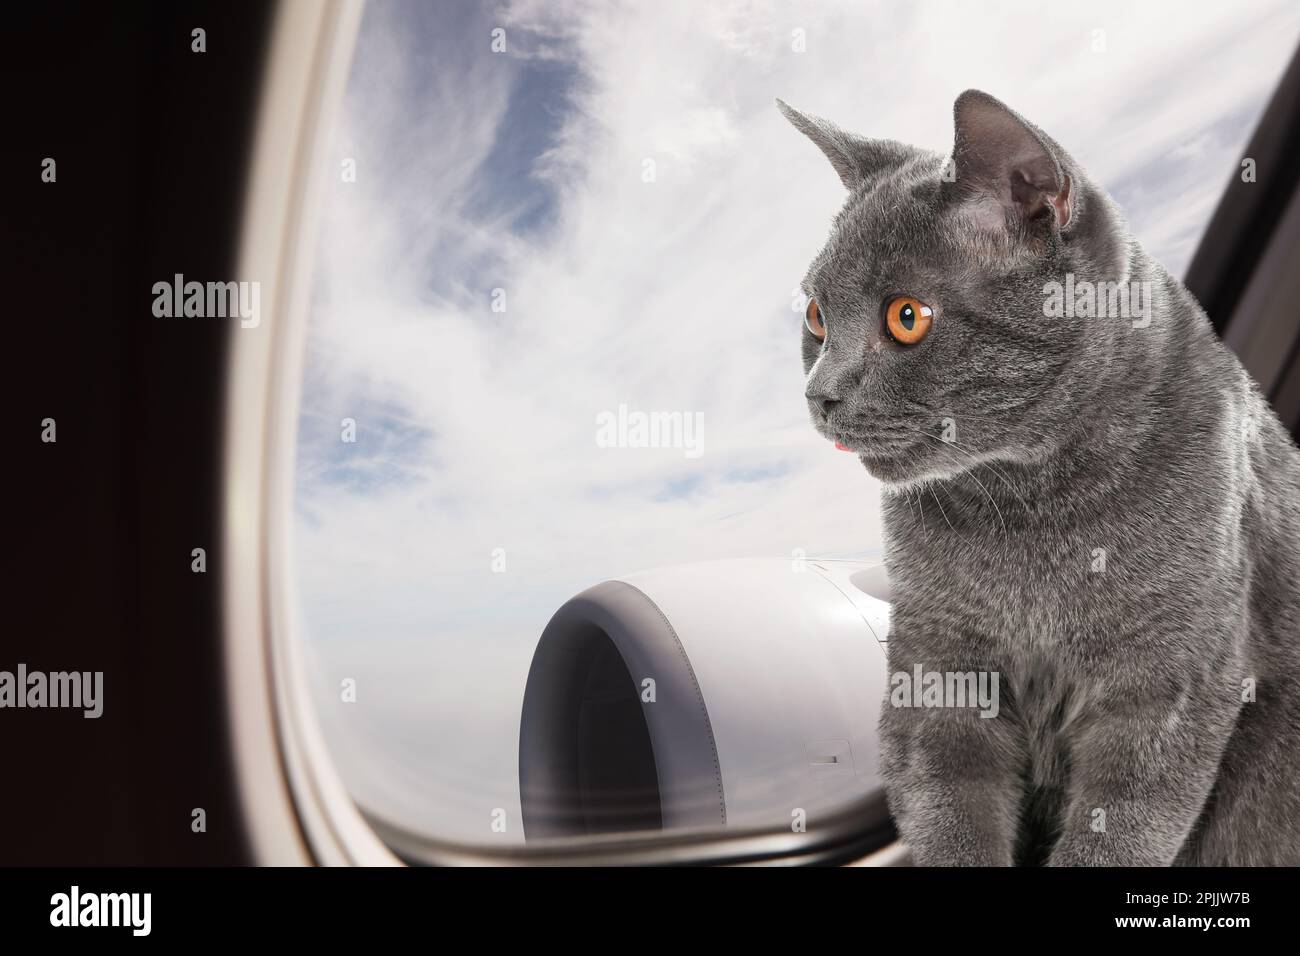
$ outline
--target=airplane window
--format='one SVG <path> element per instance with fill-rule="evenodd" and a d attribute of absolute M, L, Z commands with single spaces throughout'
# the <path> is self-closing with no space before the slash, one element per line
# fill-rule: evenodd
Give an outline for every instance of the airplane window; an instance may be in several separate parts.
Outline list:
<path fill-rule="evenodd" d="M 952 101 L 966 87 L 986 89 L 1040 124 L 1109 189 L 1148 248 L 1176 275 L 1183 271 L 1300 32 L 1300 7 L 1286 2 L 1236 3 L 1186 16 L 1181 4 L 1085 3 L 996 15 L 971 5 L 435 3 L 391 0 L 367 6 L 333 143 L 316 254 L 296 463 L 296 598 L 319 717 L 342 777 L 359 805 L 376 816 L 438 839 L 507 845 L 538 837 L 678 827 L 785 826 L 876 789 L 874 736 L 889 621 L 876 481 L 809 426 L 800 361 L 801 277 L 844 197 L 840 181 L 773 107 L 774 96 L 864 133 L 949 150 Z"/>

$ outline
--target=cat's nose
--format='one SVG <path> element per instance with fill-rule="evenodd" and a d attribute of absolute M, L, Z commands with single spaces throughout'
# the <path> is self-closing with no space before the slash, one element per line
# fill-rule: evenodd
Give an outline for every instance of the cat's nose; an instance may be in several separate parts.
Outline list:
<path fill-rule="evenodd" d="M 806 397 L 821 411 L 823 415 L 829 415 L 834 408 L 840 404 L 840 400 L 819 392 L 810 390 L 806 392 Z"/>
<path fill-rule="evenodd" d="M 824 415 L 830 415 L 844 400 L 852 398 L 857 382 L 858 371 L 851 365 L 834 366 L 820 360 L 817 367 L 805 382 L 805 397 Z"/>

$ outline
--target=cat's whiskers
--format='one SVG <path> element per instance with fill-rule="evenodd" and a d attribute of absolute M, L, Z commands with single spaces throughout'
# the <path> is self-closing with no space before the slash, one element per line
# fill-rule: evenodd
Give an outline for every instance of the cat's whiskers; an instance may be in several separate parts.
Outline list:
<path fill-rule="evenodd" d="M 940 421 L 944 418 L 950 418 L 958 422 L 963 419 L 979 422 L 995 424 L 1009 430 L 1020 430 L 1026 432 L 1043 441 L 1054 444 L 1060 441 L 1062 435 L 1058 434 L 1052 435 L 1024 424 L 1004 419 L 980 416 L 964 413 L 953 413 L 948 415 L 940 416 Z"/>
<path fill-rule="evenodd" d="M 986 466 L 997 477 L 1001 480 L 1026 510 L 1029 510 L 1029 505 L 1010 480 L 990 461 L 980 459 L 970 451 L 963 448 L 955 442 L 948 442 L 933 435 L 923 432 L 926 436 L 963 454 L 971 463 L 972 467 Z M 975 476 L 968 471 L 972 479 L 976 481 L 993 502 L 992 497 Z M 999 517 L 1001 513 L 999 508 Z M 1005 521 L 1003 523 L 1005 530 Z"/>
<path fill-rule="evenodd" d="M 925 436 L 957 450 L 967 457 L 972 466 L 985 466 L 1006 486 L 1026 510 L 1032 510 L 1024 497 L 1020 493 L 1013 482 L 990 460 L 978 458 L 974 453 L 964 448 L 956 442 L 942 439 L 920 426 L 912 426 L 916 431 Z M 990 421 L 994 419 L 984 419 L 973 416 L 965 416 L 975 420 Z"/>
<path fill-rule="evenodd" d="M 922 506 L 919 510 L 919 519 L 922 529 L 924 538 L 928 543 L 928 532 L 924 520 L 924 511 Z M 905 490 L 904 494 L 914 515 L 918 514 L 918 509 L 913 506 L 913 502 L 910 490 Z"/>
<path fill-rule="evenodd" d="M 938 506 L 942 516 L 950 529 L 960 539 L 965 543 L 969 543 L 968 539 L 964 536 L 958 533 L 948 518 L 944 509 L 933 489 L 933 483 L 928 486 L 932 497 Z"/>
<path fill-rule="evenodd" d="M 965 453 L 971 456 L 971 460 L 977 465 L 982 465 L 987 467 L 1001 480 L 1017 499 L 1026 511 L 1031 510 L 1029 504 L 1019 492 L 1011 480 L 1007 478 L 1003 472 L 995 465 L 990 461 L 977 459 L 971 452 L 965 450 Z"/>
<path fill-rule="evenodd" d="M 978 480 L 970 469 L 966 469 L 962 473 L 976 484 L 992 504 L 1001 524 L 1005 536 L 1008 534 L 1007 526 L 1003 515 L 996 501 L 985 486 Z M 962 449 L 956 447 L 954 443 L 945 442 L 940 438 L 927 434 L 927 436 L 944 445 L 950 446 L 966 455 L 970 460 L 975 461 L 974 456 Z"/>

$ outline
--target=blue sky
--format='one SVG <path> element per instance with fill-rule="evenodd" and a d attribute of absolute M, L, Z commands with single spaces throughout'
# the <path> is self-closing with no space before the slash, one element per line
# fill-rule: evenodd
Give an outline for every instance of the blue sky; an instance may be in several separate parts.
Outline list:
<path fill-rule="evenodd" d="M 650 4 L 385 0 L 368 5 L 328 168 L 356 159 L 357 182 L 329 176 L 319 247 L 298 452 L 298 604 L 320 692 L 321 716 L 347 782 L 364 802 L 413 827 L 465 840 L 519 839 L 516 746 L 520 700 L 533 645 L 553 610 L 573 593 L 624 571 L 705 558 L 873 555 L 879 551 L 879 489 L 852 457 L 833 451 L 806 423 L 794 290 L 844 196 L 828 164 L 773 109 L 774 95 L 860 132 L 948 150 L 953 99 L 967 86 L 989 90 L 1044 127 L 1113 192 L 1145 246 L 1177 274 L 1184 268 L 1300 31 L 1295 3 L 1161 4 L 667 2 Z M 597 448 L 595 416 L 619 407 L 703 414 L 705 454 L 690 460 L 674 449 Z M 358 680 L 358 704 L 340 705 L 336 688 L 345 676 Z M 503 838 L 487 829 L 491 811 L 502 807 L 514 824 Z M 339 442 L 340 419 L 356 419 L 358 442 Z M 506 30 L 507 52 L 490 51 L 492 29 Z M 505 289 L 506 312 L 492 312 L 492 289 Z M 491 571 L 495 549 L 505 549 L 506 573 Z"/>

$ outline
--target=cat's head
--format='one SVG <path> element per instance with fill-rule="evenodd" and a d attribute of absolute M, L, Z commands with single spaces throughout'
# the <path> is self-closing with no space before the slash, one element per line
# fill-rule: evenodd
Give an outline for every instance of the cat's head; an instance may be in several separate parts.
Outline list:
<path fill-rule="evenodd" d="M 1040 461 L 1097 387 L 1100 370 L 1109 367 L 1118 340 L 1114 325 L 1047 318 L 1044 288 L 1072 273 L 1075 281 L 1125 282 L 1128 273 L 1129 239 L 1115 206 L 1053 140 L 988 94 L 968 90 L 955 101 L 955 143 L 951 159 L 893 141 L 862 138 L 777 101 L 783 114 L 822 150 L 851 194 L 802 282 L 809 304 L 802 334 L 807 400 L 814 425 L 824 436 L 857 453 L 870 472 L 888 484 L 901 485 L 958 474 L 977 462 L 996 460 Z"/>

